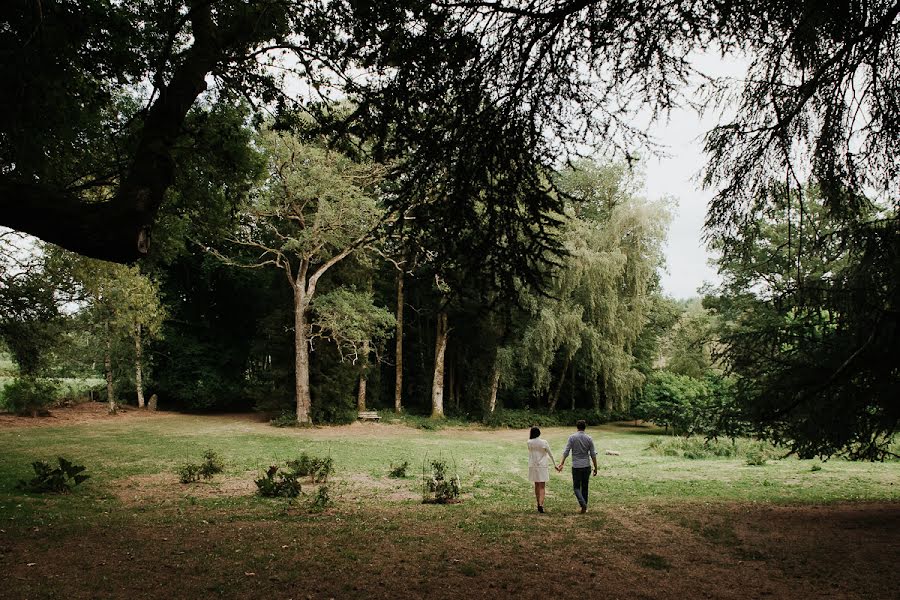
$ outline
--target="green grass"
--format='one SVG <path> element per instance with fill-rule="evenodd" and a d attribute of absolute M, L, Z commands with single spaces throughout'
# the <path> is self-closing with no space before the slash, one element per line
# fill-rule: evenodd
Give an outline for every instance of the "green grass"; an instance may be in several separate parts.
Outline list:
<path fill-rule="evenodd" d="M 389 481 L 390 465 L 408 461 L 409 488 L 416 489 L 421 473 L 432 459 L 446 459 L 462 480 L 463 494 L 470 494 L 475 505 L 510 507 L 529 503 L 524 431 L 521 437 L 505 432 L 482 429 L 443 429 L 436 431 L 387 427 L 385 436 L 361 437 L 350 428 L 312 430 L 275 428 L 226 417 L 179 416 L 141 421 L 110 421 L 66 427 L 0 430 L 0 498 L 16 499 L 11 484 L 28 474 L 30 461 L 65 456 L 87 466 L 92 479 L 86 494 L 108 494 L 128 477 L 173 473 L 179 464 L 199 461 L 204 449 L 214 449 L 226 462 L 226 476 L 234 476 L 298 457 L 301 452 L 334 457 L 336 476 L 365 475 L 373 479 Z M 748 466 L 742 457 L 695 459 L 656 454 L 647 447 L 657 437 L 629 427 L 607 426 L 591 429 L 599 450 L 599 472 L 592 489 L 594 503 L 633 503 L 655 500 L 678 502 L 694 500 L 823 503 L 850 500 L 898 499 L 900 463 L 861 463 L 838 460 L 825 462 L 793 459 L 769 460 L 765 466 Z M 567 502 L 569 481 L 565 473 L 553 476 L 547 488 L 554 497 Z M 543 431 L 559 459 L 569 429 L 554 428 Z M 620 456 L 604 456 L 606 449 L 620 451 Z"/>
<path fill-rule="evenodd" d="M 667 576 L 684 567 L 679 550 L 644 540 L 659 527 L 676 527 L 718 556 L 729 552 L 740 560 L 760 560 L 773 551 L 748 544 L 729 519 L 731 502 L 744 506 L 821 504 L 900 499 L 900 462 L 876 463 L 775 459 L 762 466 L 748 466 L 742 456 L 688 459 L 647 449 L 660 432 L 617 424 L 590 428 L 599 452 L 599 474 L 591 483 L 591 510 L 577 516 L 568 473 L 553 474 L 547 488 L 547 515 L 536 515 L 531 484 L 527 480 L 526 431 L 444 427 L 434 430 L 385 424 L 328 428 L 278 428 L 239 417 L 166 415 L 152 417 L 112 417 L 81 425 L 0 429 L 0 515 L 7 547 L 52 559 L 55 549 L 88 557 L 107 548 L 151 556 L 162 563 L 158 577 L 184 577 L 185 595 L 211 593 L 232 597 L 260 597 L 262 584 L 270 595 L 293 597 L 310 585 L 321 587 L 314 597 L 354 597 L 381 580 L 401 585 L 407 597 L 423 596 L 449 578 L 459 584 L 496 585 L 498 594 L 527 593 L 533 561 L 546 552 L 566 561 L 573 544 L 628 557 L 624 562 L 649 577 Z M 328 485 L 334 506 L 323 511 L 312 510 L 316 487 L 304 480 L 304 495 L 296 501 L 258 497 L 250 481 L 266 466 L 299 457 L 302 452 L 334 458 L 335 475 Z M 85 466 L 91 478 L 67 496 L 31 495 L 14 489 L 17 481 L 31 476 L 30 462 L 63 456 Z M 432 459 L 446 459 L 462 480 L 463 503 L 442 506 L 421 504 L 420 478 Z M 181 485 L 175 469 L 184 462 L 200 462 L 206 449 L 214 450 L 225 462 L 225 472 L 208 482 Z M 87 557 L 84 568 L 96 569 L 123 587 L 143 578 L 125 558 L 99 567 Z M 59 593 L 59 583 L 35 580 L 36 570 L 17 574 L 29 582 L 10 597 L 51 597 Z M 559 459 L 569 428 L 546 428 L 543 433 Z M 78 583 L 79 597 L 104 596 L 100 580 L 85 578 Z M 390 466 L 409 461 L 406 479 L 390 478 Z M 141 501 L 128 501 L 131 490 L 143 491 Z M 238 494 L 226 488 L 247 483 Z M 596 585 L 613 579 L 597 577 Z"/>

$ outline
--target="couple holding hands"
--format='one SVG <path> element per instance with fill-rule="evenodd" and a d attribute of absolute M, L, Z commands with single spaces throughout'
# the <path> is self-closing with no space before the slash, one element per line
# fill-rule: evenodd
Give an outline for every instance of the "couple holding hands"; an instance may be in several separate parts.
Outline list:
<path fill-rule="evenodd" d="M 548 442 L 540 438 L 540 430 L 536 427 L 531 428 L 528 444 L 529 454 L 529 480 L 534 482 L 538 513 L 544 513 L 545 484 L 549 479 L 549 468 L 552 463 L 557 471 L 561 472 L 569 454 L 572 453 L 572 476 L 574 493 L 583 514 L 587 511 L 589 481 L 591 474 L 591 461 L 593 465 L 593 476 L 597 474 L 596 452 L 592 438 L 585 433 L 586 423 L 583 419 L 576 422 L 577 431 L 568 438 L 560 463 L 556 465 Z"/>

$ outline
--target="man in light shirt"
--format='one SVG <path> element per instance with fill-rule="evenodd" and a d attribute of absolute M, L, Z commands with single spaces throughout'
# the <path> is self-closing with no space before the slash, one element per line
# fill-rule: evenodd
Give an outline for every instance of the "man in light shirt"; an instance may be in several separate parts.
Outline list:
<path fill-rule="evenodd" d="M 597 467 L 596 454 L 593 439 L 585 433 L 586 423 L 583 419 L 576 422 L 577 432 L 569 437 L 563 453 L 561 461 L 556 470 L 561 473 L 567 457 L 571 451 L 572 457 L 572 473 L 574 493 L 579 503 L 582 513 L 587 512 L 589 482 L 590 476 L 590 465 L 593 461 L 593 476 L 597 476 Z"/>

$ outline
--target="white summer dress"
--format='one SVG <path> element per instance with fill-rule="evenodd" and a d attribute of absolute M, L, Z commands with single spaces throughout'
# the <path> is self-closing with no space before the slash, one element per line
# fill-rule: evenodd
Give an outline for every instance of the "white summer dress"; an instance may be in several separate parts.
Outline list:
<path fill-rule="evenodd" d="M 529 458 L 529 481 L 534 482 L 545 482 L 549 480 L 549 468 L 555 462 L 548 442 L 540 438 L 537 438 L 528 440 Z"/>

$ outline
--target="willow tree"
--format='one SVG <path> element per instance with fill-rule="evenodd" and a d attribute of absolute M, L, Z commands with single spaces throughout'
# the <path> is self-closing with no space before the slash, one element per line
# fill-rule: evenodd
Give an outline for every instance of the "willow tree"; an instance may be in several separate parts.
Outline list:
<path fill-rule="evenodd" d="M 340 262 L 375 241 L 375 233 L 385 214 L 376 199 L 376 187 L 382 175 L 382 167 L 355 162 L 346 155 L 320 146 L 304 143 L 292 134 L 267 131 L 259 139 L 268 157 L 268 174 L 243 216 L 243 223 L 231 241 L 246 251 L 243 256 L 222 257 L 229 263 L 247 267 L 275 267 L 283 272 L 293 292 L 296 418 L 299 424 L 311 424 L 310 363 L 310 345 L 315 337 L 330 337 L 337 340 L 340 347 L 361 348 L 385 319 L 363 319 L 350 328 L 339 326 L 348 321 L 338 316 L 341 307 L 354 307 L 361 315 L 358 298 L 335 298 L 323 312 L 328 314 L 314 329 L 312 319 L 313 305 L 320 279 Z M 357 292 L 363 296 L 371 306 L 371 293 Z"/>
<path fill-rule="evenodd" d="M 535 392 L 550 393 L 549 408 L 555 410 L 570 365 L 576 360 L 593 389 L 601 390 L 608 410 L 625 405 L 643 382 L 643 377 L 635 367 L 632 349 L 648 317 L 652 291 L 657 283 L 657 271 L 663 260 L 661 249 L 670 216 L 664 203 L 646 201 L 635 194 L 634 180 L 623 165 L 600 165 L 583 161 L 560 175 L 559 187 L 571 198 L 560 233 L 568 255 L 553 273 L 549 296 L 529 296 L 532 319 L 521 339 L 524 368 L 530 371 Z M 599 409 L 600 393 L 594 392 L 594 406 Z"/>

